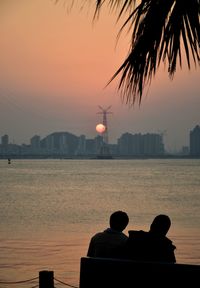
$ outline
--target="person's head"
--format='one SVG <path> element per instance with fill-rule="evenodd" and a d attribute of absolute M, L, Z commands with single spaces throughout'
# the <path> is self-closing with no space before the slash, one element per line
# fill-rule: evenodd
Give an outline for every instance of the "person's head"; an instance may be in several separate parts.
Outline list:
<path fill-rule="evenodd" d="M 169 216 L 162 214 L 158 215 L 154 218 L 154 219 L 150 227 L 150 231 L 154 233 L 158 233 L 157 234 L 165 236 L 167 233 L 171 225 L 171 221 L 169 217 Z"/>
<path fill-rule="evenodd" d="M 120 211 L 115 211 L 115 212 L 111 214 L 110 219 L 110 227 L 114 230 L 120 231 L 121 232 L 125 229 L 129 222 L 129 218 L 126 212 Z"/>

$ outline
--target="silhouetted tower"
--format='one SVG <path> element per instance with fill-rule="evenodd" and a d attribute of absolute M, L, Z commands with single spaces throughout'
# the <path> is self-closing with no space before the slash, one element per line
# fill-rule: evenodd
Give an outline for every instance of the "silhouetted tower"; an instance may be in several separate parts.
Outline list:
<path fill-rule="evenodd" d="M 99 114 L 103 114 L 103 123 L 102 123 L 105 127 L 106 128 L 103 134 L 102 133 L 104 142 L 106 144 L 110 143 L 108 141 L 108 125 L 107 118 L 107 114 L 112 114 L 112 112 L 111 111 L 107 111 L 112 107 L 110 106 L 105 109 L 100 106 L 97 106 L 100 108 L 101 112 L 96 113 Z"/>
<path fill-rule="evenodd" d="M 100 154 L 103 158 L 105 155 L 105 157 L 110 155 L 108 136 L 108 129 L 107 114 L 112 114 L 112 112 L 108 110 L 112 107 L 110 106 L 109 106 L 105 109 L 100 106 L 97 106 L 100 108 L 101 112 L 96 113 L 98 114 L 102 114 L 103 116 L 103 123 L 101 123 L 105 126 L 105 130 L 102 134 L 103 138 L 103 144 L 100 149 Z"/>

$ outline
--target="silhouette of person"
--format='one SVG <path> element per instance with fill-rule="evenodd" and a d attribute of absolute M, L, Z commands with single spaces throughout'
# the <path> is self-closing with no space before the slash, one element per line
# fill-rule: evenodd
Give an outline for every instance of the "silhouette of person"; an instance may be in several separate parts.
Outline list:
<path fill-rule="evenodd" d="M 126 212 L 120 211 L 115 211 L 115 212 L 111 214 L 109 222 L 110 225 L 111 226 L 102 232 L 97 233 L 91 238 L 88 249 L 87 256 L 92 257 L 114 258 L 119 258 L 122 252 L 121 252 L 128 238 L 129 237 L 122 232 L 125 229 L 129 222 L 129 218 Z"/>
<path fill-rule="evenodd" d="M 167 232 L 168 232 L 171 225 L 171 221 L 168 215 L 161 214 L 156 216 L 150 226 L 150 230 L 147 232 L 141 230 L 137 231 L 132 230 L 128 231 L 129 237 L 127 241 L 126 250 L 125 249 L 127 258 L 134 260 L 143 261 L 152 261 L 152 262 L 156 261 L 163 262 L 176 263 L 176 259 L 174 251 L 176 247 L 169 238 L 166 237 Z"/>

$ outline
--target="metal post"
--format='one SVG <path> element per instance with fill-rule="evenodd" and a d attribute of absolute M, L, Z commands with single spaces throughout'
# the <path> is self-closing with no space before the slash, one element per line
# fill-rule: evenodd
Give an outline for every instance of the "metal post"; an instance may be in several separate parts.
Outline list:
<path fill-rule="evenodd" d="M 43 270 L 45 271 L 40 271 L 39 274 L 39 288 L 54 288 L 54 273 L 53 271 L 49 271 Z"/>

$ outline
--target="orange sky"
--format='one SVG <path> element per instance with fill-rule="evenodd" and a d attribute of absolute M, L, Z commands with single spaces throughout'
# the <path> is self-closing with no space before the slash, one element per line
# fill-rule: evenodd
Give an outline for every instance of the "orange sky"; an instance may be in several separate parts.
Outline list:
<path fill-rule="evenodd" d="M 170 81 L 163 67 L 150 88 L 147 96 L 144 96 L 141 107 L 130 108 L 122 103 L 116 88 L 118 82 L 114 81 L 111 85 L 104 89 L 107 82 L 122 62 L 128 51 L 129 36 L 123 35 L 116 47 L 116 36 L 120 26 L 115 24 L 116 18 L 114 14 L 106 13 L 106 9 L 103 10 L 99 20 L 92 24 L 93 8 L 81 10 L 75 5 L 69 13 L 64 0 L 55 6 L 52 0 L 3 0 L 0 4 L 0 35 L 1 39 L 0 68 L 0 135 L 8 134 L 12 142 L 21 144 L 22 142 L 29 143 L 29 139 L 36 134 L 42 137 L 56 131 L 67 131 L 77 135 L 84 134 L 88 137 L 96 137 L 96 124 L 101 121 L 101 116 L 97 114 L 99 105 L 106 107 L 112 105 L 113 114 L 108 116 L 109 124 L 109 134 L 110 142 L 116 143 L 117 138 L 124 132 L 137 133 L 167 131 L 164 139 L 167 149 L 178 149 L 183 145 L 188 145 L 189 135 L 189 130 L 193 129 L 196 124 L 200 124 L 199 110 L 200 106 L 200 94 L 199 69 L 188 71 L 185 64 L 183 70 L 176 73 L 174 81 Z"/>

